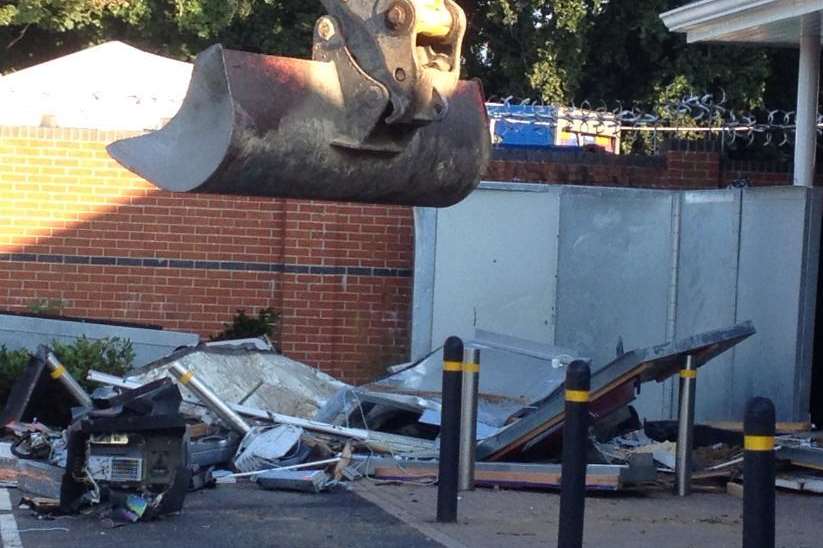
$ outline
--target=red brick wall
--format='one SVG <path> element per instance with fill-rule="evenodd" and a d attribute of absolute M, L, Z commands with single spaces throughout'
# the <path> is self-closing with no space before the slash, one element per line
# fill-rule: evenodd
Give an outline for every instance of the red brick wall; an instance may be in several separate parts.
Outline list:
<path fill-rule="evenodd" d="M 39 299 L 63 299 L 67 315 L 158 324 L 170 329 L 191 330 L 205 337 L 219 331 L 239 308 L 251 311 L 270 306 L 282 313 L 281 345 L 283 352 L 350 381 L 364 381 L 383 371 L 384 366 L 407 358 L 409 341 L 413 224 L 409 208 L 206 195 L 186 195 L 161 192 L 120 167 L 105 154 L 105 144 L 123 135 L 85 130 L 0 128 L 0 309 L 22 311 Z"/>
<path fill-rule="evenodd" d="M 673 150 L 656 157 L 615 156 L 601 153 L 558 153 L 548 156 L 546 161 L 509 160 L 492 162 L 487 174 L 487 179 L 503 181 L 545 182 L 559 184 L 654 188 L 699 189 L 725 188 L 738 179 L 748 179 L 752 186 L 764 186 L 787 185 L 792 183 L 792 173 L 779 167 L 748 162 L 743 163 L 723 161 L 719 152 Z"/>

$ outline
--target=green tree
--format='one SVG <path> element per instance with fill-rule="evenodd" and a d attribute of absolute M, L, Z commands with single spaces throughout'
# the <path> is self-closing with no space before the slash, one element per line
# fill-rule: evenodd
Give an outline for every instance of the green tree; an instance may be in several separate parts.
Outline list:
<path fill-rule="evenodd" d="M 0 50 L 5 50 L 0 71 L 7 71 L 32 65 L 54 57 L 109 40 L 122 40 L 149 51 L 187 60 L 212 43 L 221 42 L 230 47 L 262 52 L 304 56 L 310 53 L 313 24 L 322 11 L 320 4 L 297 0 L 0 0 Z"/>
<path fill-rule="evenodd" d="M 502 96 L 537 97 L 544 101 L 565 102 L 574 92 L 582 75 L 580 70 L 589 30 L 594 19 L 602 9 L 605 0 L 478 0 L 467 8 L 469 27 L 466 62 L 468 73 L 482 78 L 490 94 Z"/>
<path fill-rule="evenodd" d="M 467 13 L 469 25 L 465 47 L 465 74 L 482 78 L 489 96 L 530 98 L 557 103 L 604 100 L 610 107 L 618 101 L 655 105 L 665 98 L 687 93 L 725 90 L 731 107 L 750 108 L 765 104 L 790 109 L 796 70 L 796 51 L 713 45 L 687 45 L 684 37 L 667 31 L 658 14 L 686 2 L 677 0 L 457 0 Z M 310 56 L 313 24 L 323 10 L 320 2 L 301 0 L 0 0 L 0 73 L 21 68 L 108 40 L 122 40 L 149 51 L 188 61 L 211 43 L 220 42 L 231 48 L 299 57 Z"/>
<path fill-rule="evenodd" d="M 575 95 L 593 100 L 604 100 L 609 103 L 617 101 L 637 101 L 652 105 L 693 93 L 717 92 L 725 90 L 729 104 L 737 108 L 750 109 L 763 105 L 767 81 L 771 73 L 771 59 L 769 50 L 725 45 L 686 44 L 684 37 L 670 32 L 659 18 L 659 14 L 681 3 L 668 0 L 634 0 L 630 2 L 609 2 L 593 20 L 588 34 L 587 47 L 581 66 L 582 77 Z"/>

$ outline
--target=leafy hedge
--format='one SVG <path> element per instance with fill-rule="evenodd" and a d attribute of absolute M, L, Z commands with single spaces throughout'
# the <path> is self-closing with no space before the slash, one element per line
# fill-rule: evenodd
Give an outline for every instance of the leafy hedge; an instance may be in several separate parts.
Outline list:
<path fill-rule="evenodd" d="M 230 323 L 224 323 L 224 327 L 223 331 L 211 337 L 211 341 L 251 338 L 263 336 L 267 336 L 272 342 L 277 343 L 275 334 L 279 324 L 281 314 L 270 307 L 258 310 L 257 317 L 247 315 L 244 310 L 238 310 Z"/>
<path fill-rule="evenodd" d="M 29 360 L 29 354 L 27 350 L 8 350 L 5 345 L 0 345 L 0 401 L 4 406 L 7 399 L 14 381 L 18 378 L 26 366 Z"/>
<path fill-rule="evenodd" d="M 131 367 L 135 356 L 131 340 L 114 337 L 92 340 L 82 337 L 69 344 L 53 341 L 51 347 L 55 354 L 74 378 L 90 392 L 94 390 L 96 385 L 86 380 L 87 372 L 92 369 L 121 376 Z M 4 345 L 0 345 L 0 406 L 4 406 L 13 385 L 30 360 L 29 349 L 8 350 Z"/>

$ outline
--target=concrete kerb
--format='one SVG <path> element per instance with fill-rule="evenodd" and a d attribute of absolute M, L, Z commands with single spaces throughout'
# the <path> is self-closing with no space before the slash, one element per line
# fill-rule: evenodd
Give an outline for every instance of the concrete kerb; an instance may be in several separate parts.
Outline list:
<path fill-rule="evenodd" d="M 468 546 L 451 536 L 439 530 L 430 524 L 416 518 L 395 501 L 392 497 L 380 492 L 380 488 L 375 486 L 369 481 L 361 481 L 353 484 L 353 492 L 362 498 L 376 505 L 394 517 L 447 548 L 468 548 Z M 459 524 L 446 526 L 460 527 Z"/>

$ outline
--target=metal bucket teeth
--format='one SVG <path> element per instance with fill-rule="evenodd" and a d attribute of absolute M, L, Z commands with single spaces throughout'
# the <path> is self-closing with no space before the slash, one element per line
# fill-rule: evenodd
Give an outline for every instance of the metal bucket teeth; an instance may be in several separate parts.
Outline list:
<path fill-rule="evenodd" d="M 348 148 L 335 145 L 347 117 L 356 116 L 356 106 L 345 102 L 334 65 L 330 63 L 225 50 L 215 45 L 198 56 L 186 98 L 178 114 L 160 131 L 111 143 L 109 154 L 128 169 L 163 189 L 178 192 L 195 192 L 444 207 L 459 202 L 476 187 L 490 155 L 490 139 L 483 95 L 479 82 L 463 81 L 448 99 L 449 110 L 444 120 L 416 128 L 385 126 L 388 139 L 400 143 L 399 152 L 391 152 Z"/>

